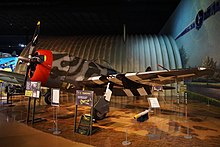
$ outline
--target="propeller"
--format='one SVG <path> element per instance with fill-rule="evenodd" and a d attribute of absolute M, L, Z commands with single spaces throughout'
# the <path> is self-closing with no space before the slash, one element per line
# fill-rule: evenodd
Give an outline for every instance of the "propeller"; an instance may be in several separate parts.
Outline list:
<path fill-rule="evenodd" d="M 25 74 L 25 79 L 23 84 L 25 89 L 26 85 L 26 82 L 28 78 L 28 74 L 30 77 L 31 78 L 32 77 L 36 68 L 37 64 L 41 64 L 44 60 L 44 56 L 42 55 L 38 55 L 38 53 L 36 51 L 36 46 L 38 42 L 38 38 L 40 31 L 40 21 L 38 21 L 37 24 L 36 28 L 34 32 L 33 39 L 32 37 L 30 48 L 29 46 L 28 58 L 20 56 L 17 58 L 21 61 L 27 63 L 27 66 Z"/>

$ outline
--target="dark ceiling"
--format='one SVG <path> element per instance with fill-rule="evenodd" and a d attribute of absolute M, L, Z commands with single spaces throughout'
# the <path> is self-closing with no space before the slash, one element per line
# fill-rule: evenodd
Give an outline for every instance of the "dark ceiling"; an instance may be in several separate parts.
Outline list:
<path fill-rule="evenodd" d="M 181 0 L 74 0 L 70 1 L 60 0 L 21 0 L 18 2 L 14 0 L 6 0 L 0 2 L 0 35 L 31 35 L 33 32 L 36 24 L 39 19 L 41 22 L 41 35 L 66 35 L 99 34 L 123 34 L 123 25 L 125 24 L 127 33 L 137 34 L 157 34 L 173 12 Z"/>

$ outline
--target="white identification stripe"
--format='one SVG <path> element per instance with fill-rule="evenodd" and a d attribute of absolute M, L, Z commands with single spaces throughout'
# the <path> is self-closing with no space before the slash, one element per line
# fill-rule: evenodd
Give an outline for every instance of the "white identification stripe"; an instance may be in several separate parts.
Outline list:
<path fill-rule="evenodd" d="M 130 89 L 123 89 L 123 90 L 126 94 L 128 96 L 134 96 Z"/>
<path fill-rule="evenodd" d="M 105 100 L 109 102 L 110 102 L 111 97 L 112 93 L 113 92 L 109 89 L 107 89 L 104 96 L 105 96 Z"/>
<path fill-rule="evenodd" d="M 113 78 L 109 78 L 108 80 L 114 83 L 121 85 L 123 85 L 121 80 L 120 80 L 115 77 Z"/>
<path fill-rule="evenodd" d="M 143 80 L 137 76 L 137 73 L 126 73 L 125 76 L 126 77 L 131 80 L 134 81 L 136 81 Z"/>
<path fill-rule="evenodd" d="M 137 90 L 141 96 L 148 95 L 145 89 L 143 87 L 138 89 Z"/>
<path fill-rule="evenodd" d="M 137 75 L 146 75 L 150 74 L 163 73 L 164 72 L 165 73 L 169 72 L 166 70 L 162 70 L 158 71 L 154 71 L 142 72 L 137 73 Z"/>
<path fill-rule="evenodd" d="M 98 76 L 96 77 L 91 77 L 87 79 L 89 80 L 91 80 L 95 83 L 100 85 L 105 83 L 104 82 L 100 80 L 100 77 L 102 76 Z"/>

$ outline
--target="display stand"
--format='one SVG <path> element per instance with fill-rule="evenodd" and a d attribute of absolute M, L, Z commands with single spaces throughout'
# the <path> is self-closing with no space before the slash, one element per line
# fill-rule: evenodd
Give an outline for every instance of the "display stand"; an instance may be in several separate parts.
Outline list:
<path fill-rule="evenodd" d="M 9 93 L 7 93 L 7 102 L 5 103 L 10 104 L 12 105 L 12 95 Z"/>
<path fill-rule="evenodd" d="M 189 126 L 187 128 L 187 134 L 183 137 L 186 139 L 192 139 L 192 135 L 190 135 Z"/>
<path fill-rule="evenodd" d="M 36 104 L 36 99 L 38 98 L 34 98 L 33 97 L 34 101 L 32 112 L 32 119 L 30 119 L 31 107 L 31 101 L 32 97 L 29 97 L 28 104 L 27 113 L 26 124 L 30 123 L 28 122 L 33 122 L 30 124 L 34 125 L 32 124 L 43 121 L 46 121 L 46 119 L 42 118 L 35 118 Z"/>
<path fill-rule="evenodd" d="M 128 141 L 127 136 L 127 130 L 126 128 L 125 135 L 125 141 L 122 142 L 122 145 L 126 146 L 132 144 L 130 143 L 132 142 Z"/>
<path fill-rule="evenodd" d="M 10 91 L 9 85 L 8 84 L 5 88 L 6 96 L 6 103 L 2 103 L 5 104 L 8 106 L 15 106 L 13 105 L 12 104 L 12 95 Z M 3 88 L 2 87 L 3 87 L 1 82 L 1 94 L 2 96 L 3 94 Z M 5 100 L 5 99 L 4 98 L 4 100 Z"/>
<path fill-rule="evenodd" d="M 3 94 L 3 87 L 2 89 L 3 85 L 1 81 L 0 83 L 0 93 L 1 91 L 0 96 L 1 94 L 0 100 L 2 100 Z"/>
<path fill-rule="evenodd" d="M 207 106 L 210 106 L 209 100 L 208 98 Z"/>
<path fill-rule="evenodd" d="M 153 108 L 160 108 L 160 105 L 157 98 L 153 97 L 149 98 L 148 97 L 148 102 L 150 107 L 149 109 L 151 112 Z"/>
<path fill-rule="evenodd" d="M 188 103 L 188 99 L 187 92 L 184 92 L 184 100 L 186 106 Z"/>
<path fill-rule="evenodd" d="M 55 125 L 56 122 L 54 120 L 56 119 L 55 116 L 56 116 L 54 107 L 53 106 L 53 124 L 52 128 L 49 128 L 48 131 L 54 132 L 56 129 L 56 123 Z"/>
<path fill-rule="evenodd" d="M 184 103 L 186 106 L 188 102 L 187 101 L 187 85 L 185 85 L 181 84 L 180 86 L 180 90 L 179 90 L 182 95 L 183 93 Z"/>
<path fill-rule="evenodd" d="M 155 97 L 150 97 L 149 99 L 148 97 L 148 102 L 150 107 L 149 109 L 149 113 L 152 109 L 156 109 L 160 108 L 160 105 L 157 98 Z M 158 138 L 158 134 L 155 133 L 151 134 L 150 133 L 146 135 L 150 138 L 155 138 L 153 139 Z M 154 114 L 156 114 L 156 111 L 154 111 Z"/>
<path fill-rule="evenodd" d="M 183 137 L 186 139 L 191 139 L 192 137 L 192 135 L 190 135 L 190 130 L 188 122 L 188 114 L 187 105 L 185 108 L 185 121 L 187 124 L 187 134 Z"/>
<path fill-rule="evenodd" d="M 35 119 L 36 102 L 36 100 L 40 98 L 40 94 L 41 84 L 40 82 L 35 82 L 27 81 L 26 85 L 25 96 L 28 97 L 28 103 L 27 114 L 26 123 L 29 124 L 27 123 L 32 122 L 32 126 L 35 123 L 43 121 L 46 121 L 46 119 L 41 118 L 37 118 Z M 31 100 L 33 97 L 34 101 L 32 112 L 32 120 L 30 120 L 31 103 Z"/>
<path fill-rule="evenodd" d="M 168 104 L 167 103 L 163 96 L 160 96 L 160 93 L 164 91 L 163 88 L 163 86 L 154 86 L 153 87 L 152 86 L 153 92 L 157 92 L 157 95 L 154 94 L 153 96 L 157 97 L 161 97 L 164 103 L 164 104 Z"/>
<path fill-rule="evenodd" d="M 176 95 L 177 99 L 177 103 L 179 106 L 180 102 L 180 93 L 178 91 Z"/>
<path fill-rule="evenodd" d="M 55 115 L 54 119 L 55 117 L 54 121 L 55 127 L 53 130 L 53 134 L 57 135 L 61 133 L 61 132 L 58 128 L 58 124 L 57 119 L 58 121 L 57 116 L 57 111 L 58 107 L 54 107 L 55 111 Z M 53 111 L 54 111 L 54 110 L 53 109 Z M 54 125 L 53 124 L 53 126 L 54 126 Z"/>
<path fill-rule="evenodd" d="M 180 103 L 180 89 L 179 91 L 180 87 L 179 89 L 179 83 L 177 79 L 177 76 L 175 82 L 176 80 L 176 97 L 177 99 L 176 102 L 178 106 Z"/>
<path fill-rule="evenodd" d="M 57 135 L 61 133 L 61 132 L 58 128 L 57 113 L 58 113 L 57 111 L 59 107 L 60 95 L 60 89 L 54 89 L 56 88 L 52 89 L 51 90 L 52 98 L 51 105 L 54 107 L 53 112 L 53 118 L 54 120 L 53 127 L 52 131 L 53 129 L 53 134 Z M 55 123 L 55 127 L 54 129 L 54 125 Z M 54 112 L 55 110 L 55 114 Z"/>
<path fill-rule="evenodd" d="M 74 124 L 74 132 L 85 135 L 91 135 L 93 132 L 94 131 L 92 126 L 93 122 L 93 93 L 94 93 L 93 91 L 81 90 L 77 90 L 76 93 L 76 103 L 75 107 Z M 81 116 L 80 121 L 78 125 L 78 128 L 76 127 L 77 119 L 78 106 L 87 106 L 91 107 L 90 112 L 90 114 L 85 114 Z"/>

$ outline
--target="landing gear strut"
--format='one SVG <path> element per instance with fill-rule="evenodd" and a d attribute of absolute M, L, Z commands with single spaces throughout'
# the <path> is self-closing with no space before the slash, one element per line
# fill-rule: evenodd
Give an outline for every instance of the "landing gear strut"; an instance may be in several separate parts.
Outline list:
<path fill-rule="evenodd" d="M 93 115 L 93 116 L 96 120 L 100 120 L 104 119 L 109 111 L 109 105 L 112 93 L 111 88 L 112 90 L 113 86 L 112 83 L 108 83 L 105 94 L 103 94 L 105 95 L 101 97 L 94 106 Z"/>

